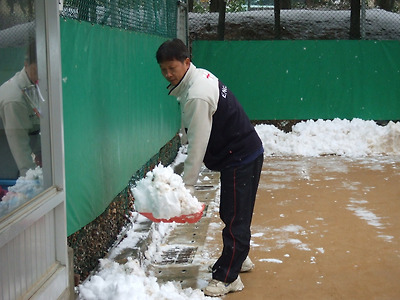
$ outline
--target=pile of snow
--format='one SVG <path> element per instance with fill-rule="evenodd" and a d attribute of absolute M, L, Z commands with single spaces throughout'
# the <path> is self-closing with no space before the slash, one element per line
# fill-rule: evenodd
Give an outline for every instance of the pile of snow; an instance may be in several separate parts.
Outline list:
<path fill-rule="evenodd" d="M 263 143 L 266 156 L 309 156 L 336 155 L 353 157 L 357 157 L 379 155 L 400 155 L 400 122 L 390 122 L 385 126 L 378 125 L 373 121 L 365 121 L 357 118 L 350 121 L 338 119 L 330 120 L 310 120 L 296 124 L 288 134 L 271 125 L 257 125 L 256 129 Z"/>
<path fill-rule="evenodd" d="M 100 260 L 101 270 L 86 283 L 79 287 L 79 299 L 92 300 L 112 299 L 125 300 L 145 300 L 148 299 L 177 300 L 189 299 L 193 300 L 208 299 L 200 290 L 194 290 L 190 288 L 184 289 L 176 282 L 167 282 L 161 285 L 157 283 L 157 278 L 153 276 L 147 276 L 139 264 L 137 260 L 128 260 L 127 264 L 121 265 L 108 259 Z"/>
<path fill-rule="evenodd" d="M 100 260 L 99 271 L 82 284 L 78 286 L 79 295 L 79 299 L 84 300 L 100 300 L 104 299 L 127 300 L 148 300 L 152 299 L 173 300 L 182 300 L 186 299 L 197 300 L 211 299 L 203 294 L 199 289 L 183 288 L 179 282 L 171 281 L 163 283 L 159 283 L 154 275 L 147 271 L 145 266 L 141 266 L 138 260 L 128 257 L 128 261 L 124 264 L 119 264 L 113 259 L 127 249 L 133 249 L 136 245 L 139 239 L 143 239 L 143 231 L 141 228 L 141 224 L 146 218 L 134 212 L 134 222 L 131 229 L 126 233 L 126 237 L 111 252 L 108 258 Z M 172 229 L 176 227 L 176 223 L 153 223 L 151 226 L 151 242 L 147 247 L 145 263 L 151 261 L 156 256 L 159 251 L 159 246 L 164 243 Z"/>
<path fill-rule="evenodd" d="M 41 167 L 36 167 L 36 169 L 31 169 L 27 171 L 26 175 L 18 178 L 15 185 L 8 188 L 8 193 L 1 199 L 0 206 L 0 217 L 10 212 L 19 206 L 25 203 L 29 200 L 33 198 L 44 190 L 43 181 L 43 173 Z"/>
<path fill-rule="evenodd" d="M 147 212 L 152 213 L 155 218 L 166 219 L 183 215 L 187 215 L 199 212 L 202 208 L 202 205 L 197 198 L 191 195 L 189 190 L 185 186 L 181 177 L 173 172 L 173 170 L 170 166 L 164 167 L 161 163 L 152 170 L 153 171 L 148 172 L 144 178 L 137 182 L 135 187 L 132 189 L 132 193 L 135 199 L 135 209 L 140 212 Z"/>

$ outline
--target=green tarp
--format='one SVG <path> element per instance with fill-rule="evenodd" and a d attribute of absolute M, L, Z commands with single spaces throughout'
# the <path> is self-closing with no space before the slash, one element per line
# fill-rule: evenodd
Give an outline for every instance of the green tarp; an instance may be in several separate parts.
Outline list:
<path fill-rule="evenodd" d="M 343 40 L 339 41 L 193 41 L 193 61 L 199 67 L 207 68 L 218 76 L 236 95 L 245 108 L 252 120 L 323 119 L 344 118 L 349 119 L 356 118 L 379 120 L 400 120 L 400 41 L 352 41 Z"/>
<path fill-rule="evenodd" d="M 88 23 L 61 19 L 62 78 L 64 119 L 67 209 L 67 219 L 68 235 L 72 234 L 101 214 L 109 204 L 128 183 L 132 175 L 155 154 L 167 142 L 175 135 L 179 128 L 179 108 L 175 99 L 167 95 L 166 87 L 167 83 L 161 74 L 155 59 L 157 47 L 166 39 Z"/>

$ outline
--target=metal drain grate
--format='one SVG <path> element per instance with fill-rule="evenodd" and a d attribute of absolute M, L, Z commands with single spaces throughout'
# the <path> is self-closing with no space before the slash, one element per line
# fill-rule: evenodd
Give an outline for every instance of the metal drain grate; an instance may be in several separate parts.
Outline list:
<path fill-rule="evenodd" d="M 217 187 L 213 185 L 198 185 L 200 186 L 195 186 L 195 190 L 207 190 L 214 189 Z"/>
<path fill-rule="evenodd" d="M 161 265 L 174 264 L 187 264 L 192 263 L 194 257 L 197 250 L 197 247 L 175 247 L 165 251 L 161 254 L 162 260 L 159 264 Z"/>

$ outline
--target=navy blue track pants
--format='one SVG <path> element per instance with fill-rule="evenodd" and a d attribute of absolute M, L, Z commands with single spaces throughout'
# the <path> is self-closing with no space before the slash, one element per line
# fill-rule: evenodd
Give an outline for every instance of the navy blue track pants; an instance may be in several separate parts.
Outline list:
<path fill-rule="evenodd" d="M 213 279 L 229 283 L 235 281 L 240 271 L 241 267 L 249 252 L 250 247 L 251 233 L 250 229 L 255 202 L 263 161 L 263 153 L 253 161 L 247 164 L 235 167 L 224 169 L 221 173 L 220 179 L 221 183 L 220 206 L 220 219 L 224 222 L 225 226 L 222 232 L 223 244 L 222 254 L 213 267 Z"/>

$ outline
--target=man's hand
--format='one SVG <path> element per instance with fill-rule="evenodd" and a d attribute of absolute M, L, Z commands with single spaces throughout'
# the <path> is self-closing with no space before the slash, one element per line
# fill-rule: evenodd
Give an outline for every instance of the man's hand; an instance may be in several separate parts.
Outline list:
<path fill-rule="evenodd" d="M 184 168 L 184 163 L 182 162 L 177 165 L 175 165 L 173 170 L 175 174 L 182 175 Z"/>
<path fill-rule="evenodd" d="M 7 194 L 7 190 L 4 190 L 0 185 L 0 202 L 2 200 L 3 196 L 5 196 Z"/>
<path fill-rule="evenodd" d="M 37 153 L 35 155 L 35 161 L 36 165 L 42 167 L 42 157 L 41 152 Z"/>

